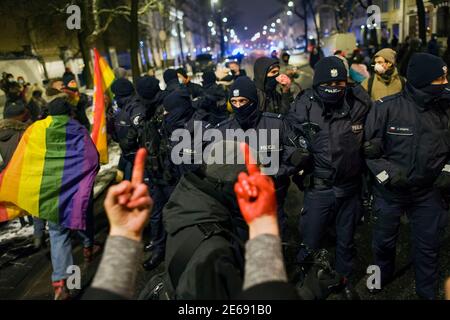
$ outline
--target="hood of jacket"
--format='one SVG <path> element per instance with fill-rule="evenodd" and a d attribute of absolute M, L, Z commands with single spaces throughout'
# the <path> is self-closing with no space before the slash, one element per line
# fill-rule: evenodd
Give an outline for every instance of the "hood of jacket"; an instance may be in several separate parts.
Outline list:
<path fill-rule="evenodd" d="M 17 134 L 18 132 L 22 132 L 25 131 L 28 126 L 28 123 L 24 123 L 20 121 L 9 119 L 5 119 L 0 121 L 0 141 L 4 142 L 9 140 L 13 136 Z"/>
<path fill-rule="evenodd" d="M 270 67 L 276 64 L 279 64 L 279 61 L 275 59 L 266 57 L 264 57 L 259 59 L 255 62 L 254 71 L 254 79 L 256 86 L 259 90 L 265 91 L 265 86 L 267 77 L 267 73 L 269 72 Z"/>
<path fill-rule="evenodd" d="M 169 201 L 165 207 L 163 217 L 166 230 L 169 234 L 173 235 L 184 228 L 202 223 L 226 223 L 230 221 L 230 213 L 226 206 L 208 192 L 204 191 L 214 189 L 214 185 L 192 173 L 183 176 L 173 193 Z"/>

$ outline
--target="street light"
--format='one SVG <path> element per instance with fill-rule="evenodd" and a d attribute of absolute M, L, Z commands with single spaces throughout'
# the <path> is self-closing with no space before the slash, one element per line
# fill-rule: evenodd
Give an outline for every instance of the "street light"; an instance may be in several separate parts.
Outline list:
<path fill-rule="evenodd" d="M 274 23 L 272 23 L 271 26 L 273 28 L 277 25 Z"/>
<path fill-rule="evenodd" d="M 288 7 L 292 7 L 290 8 L 294 7 L 294 2 L 293 1 L 289 1 L 288 6 Z"/>
<path fill-rule="evenodd" d="M 214 23 L 211 21 L 208 22 L 208 27 L 213 27 Z"/>
<path fill-rule="evenodd" d="M 248 29 L 247 25 L 246 27 L 245 25 L 244 30 L 247 31 Z"/>
<path fill-rule="evenodd" d="M 279 24 L 281 24 L 281 19 L 279 18 L 275 21 Z"/>
<path fill-rule="evenodd" d="M 263 27 L 263 30 L 267 30 L 268 28 L 265 24 Z"/>
<path fill-rule="evenodd" d="M 293 16 L 291 15 L 293 14 L 291 10 L 289 10 L 288 12 L 287 10 L 287 15 L 289 16 Z"/>
<path fill-rule="evenodd" d="M 222 21 L 225 23 L 229 22 L 228 21 L 228 20 L 225 16 Z"/>

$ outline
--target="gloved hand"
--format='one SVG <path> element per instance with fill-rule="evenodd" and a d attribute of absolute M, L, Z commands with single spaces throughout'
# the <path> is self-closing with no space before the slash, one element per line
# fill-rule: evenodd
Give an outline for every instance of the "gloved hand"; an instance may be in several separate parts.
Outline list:
<path fill-rule="evenodd" d="M 364 143 L 363 148 L 364 154 L 367 159 L 376 159 L 381 157 L 383 153 L 383 151 L 381 145 L 378 143 L 370 141 L 368 141 Z"/>
<path fill-rule="evenodd" d="M 293 153 L 290 158 L 290 163 L 297 168 L 300 169 L 307 171 L 306 169 L 310 167 L 312 159 L 312 156 L 308 150 L 301 148 L 300 148 L 293 152 Z"/>
<path fill-rule="evenodd" d="M 270 177 L 263 175 L 251 156 L 249 146 L 244 143 L 241 146 L 245 158 L 248 174 L 244 172 L 239 175 L 238 181 L 235 185 L 235 191 L 241 212 L 245 220 L 249 226 L 251 239 L 263 233 L 279 235 L 277 216 L 277 203 L 274 182 Z"/>
<path fill-rule="evenodd" d="M 439 189 L 446 192 L 446 193 L 450 193 L 450 173 L 445 171 L 443 171 L 438 177 L 435 182 L 434 185 Z"/>
<path fill-rule="evenodd" d="M 408 180 L 406 174 L 402 171 L 398 171 L 398 172 L 391 177 L 390 176 L 389 185 L 395 188 L 399 188 L 400 189 L 409 187 Z"/>

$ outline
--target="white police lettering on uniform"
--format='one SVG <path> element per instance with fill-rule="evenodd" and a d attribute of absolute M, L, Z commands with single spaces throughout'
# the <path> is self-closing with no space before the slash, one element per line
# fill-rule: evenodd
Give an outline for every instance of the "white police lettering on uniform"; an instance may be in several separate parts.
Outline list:
<path fill-rule="evenodd" d="M 138 126 L 140 123 L 140 116 L 136 116 L 133 120 L 133 124 L 136 126 Z"/>

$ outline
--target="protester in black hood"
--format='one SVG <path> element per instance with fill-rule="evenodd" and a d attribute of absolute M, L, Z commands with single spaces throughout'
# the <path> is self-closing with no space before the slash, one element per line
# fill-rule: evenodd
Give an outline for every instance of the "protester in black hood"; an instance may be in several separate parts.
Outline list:
<path fill-rule="evenodd" d="M 425 53 L 417 53 L 411 57 L 407 73 L 407 85 L 401 93 L 379 100 L 371 110 L 366 123 L 366 163 L 374 178 L 374 205 L 377 221 L 374 227 L 373 240 L 374 264 L 381 268 L 381 288 L 393 278 L 395 270 L 396 242 L 401 216 L 406 213 L 412 226 L 412 246 L 417 295 L 424 299 L 436 299 L 438 291 L 438 255 L 442 236 L 448 221 L 448 207 L 450 196 L 450 148 L 448 107 L 450 103 L 450 92 L 447 79 L 448 69 L 441 58 Z"/>
<path fill-rule="evenodd" d="M 290 80 L 288 84 L 280 84 L 282 88 L 280 93 L 276 90 L 279 83 L 277 78 L 280 76 L 280 68 L 279 61 L 275 59 L 264 57 L 257 59 L 254 66 L 254 77 L 256 86 L 258 90 L 259 110 L 263 112 L 268 112 L 285 114 L 288 112 L 290 105 L 293 100 L 292 94 L 290 92 Z"/>
<path fill-rule="evenodd" d="M 366 115 L 371 107 L 370 96 L 360 87 L 349 87 L 347 81 L 347 71 L 343 61 L 334 56 L 321 59 L 316 65 L 312 89 L 308 89 L 295 101 L 287 118 L 305 151 L 296 162 L 303 165 L 304 172 L 296 183 L 305 191 L 304 209 L 300 221 L 300 229 L 303 236 L 303 246 L 299 249 L 298 262 L 304 264 L 322 248 L 325 232 L 331 223 L 335 225 L 337 236 L 336 259 L 335 267 L 345 285 L 344 292 L 347 299 L 357 298 L 352 287 L 354 238 L 356 223 L 360 217 L 360 179 L 364 166 L 362 154 L 363 131 Z"/>
<path fill-rule="evenodd" d="M 192 98 L 193 99 L 195 99 L 203 95 L 203 91 L 201 86 L 195 83 L 193 83 L 191 78 L 187 73 L 186 69 L 180 67 L 177 71 L 178 76 L 180 84 L 184 84 L 186 86 L 189 91 Z"/>

